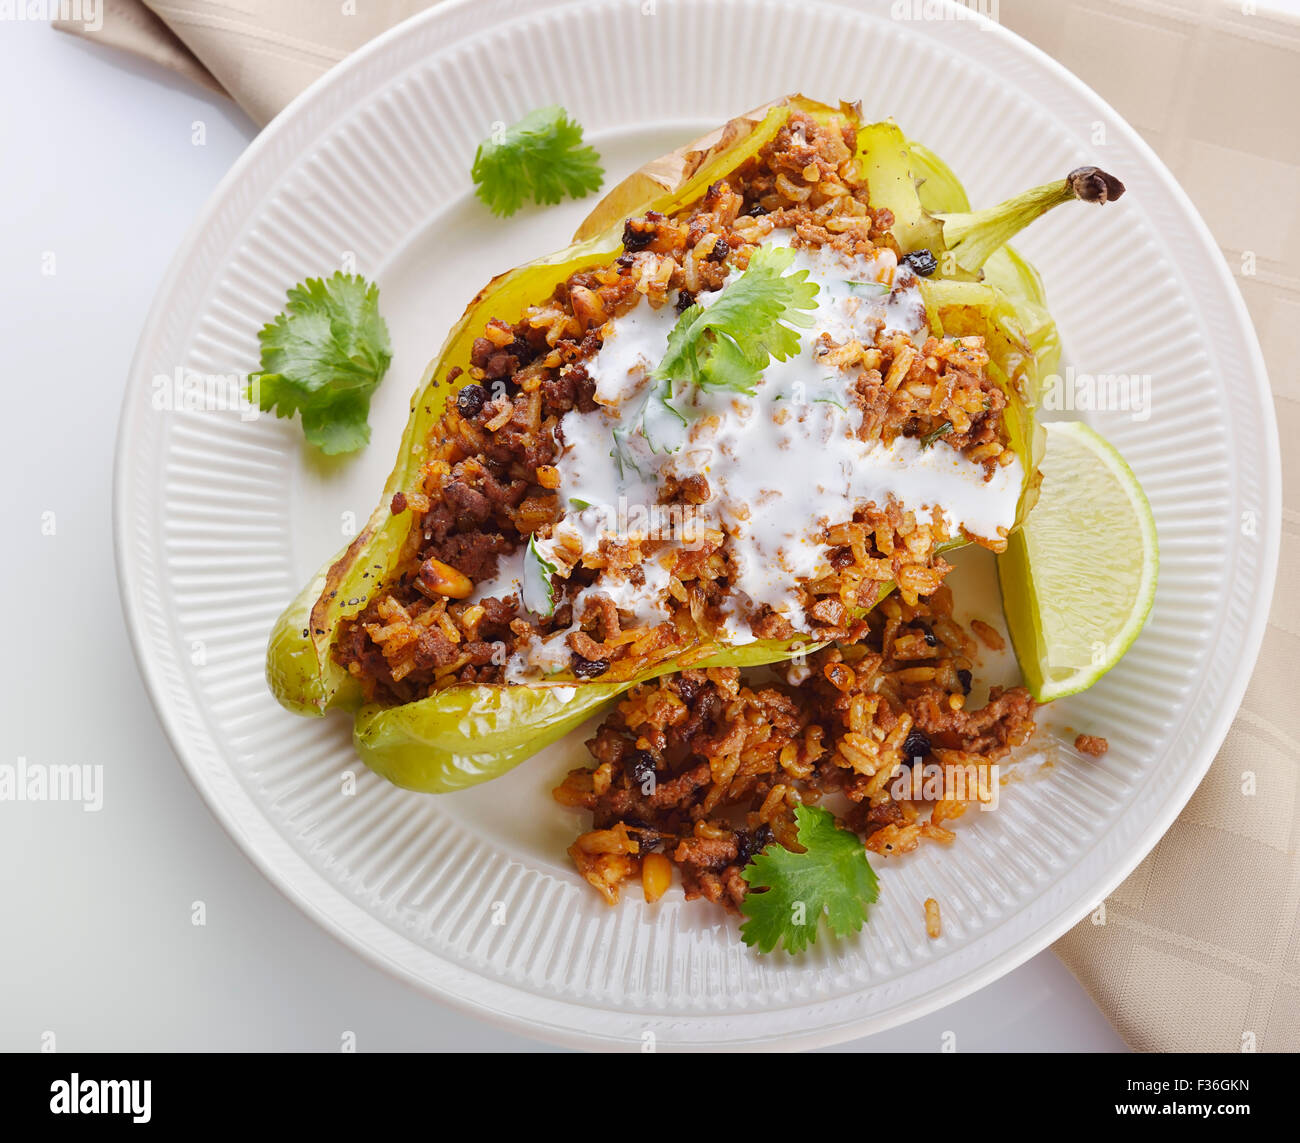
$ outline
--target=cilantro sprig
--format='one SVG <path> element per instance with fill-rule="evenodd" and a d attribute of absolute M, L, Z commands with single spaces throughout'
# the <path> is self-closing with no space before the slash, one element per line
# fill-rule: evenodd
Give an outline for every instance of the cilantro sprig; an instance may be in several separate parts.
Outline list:
<path fill-rule="evenodd" d="M 378 309 L 378 287 L 360 276 L 337 272 L 327 280 L 310 278 L 288 290 L 285 310 L 259 331 L 261 369 L 250 375 L 250 391 L 263 411 L 274 411 L 279 418 L 299 414 L 306 439 L 326 455 L 360 450 L 370 439 L 368 416 L 371 397 L 392 361 L 388 328 Z"/>
<path fill-rule="evenodd" d="M 741 927 L 742 940 L 762 952 L 771 952 L 780 944 L 791 954 L 800 952 L 815 941 L 823 917 L 833 935 L 843 937 L 859 931 L 867 918 L 867 907 L 878 898 L 877 882 L 860 837 L 837 826 L 833 814 L 820 807 L 801 805 L 795 808 L 798 844 L 805 850 L 799 854 L 779 845 L 770 846 L 741 872 L 751 889 L 740 906 L 748 919 Z"/>
<path fill-rule="evenodd" d="M 666 352 L 654 372 L 639 406 L 613 433 L 613 455 L 623 480 L 629 471 L 639 472 L 631 445 L 632 436 L 640 434 L 654 453 L 676 452 L 685 441 L 688 415 L 673 399 L 692 388 L 729 390 L 752 395 L 771 359 L 785 360 L 800 353 L 801 343 L 796 327 L 811 327 L 819 285 L 807 281 L 807 269 L 787 274 L 795 253 L 784 247 L 758 247 L 747 268 L 737 279 L 725 286 L 707 307 L 695 302 L 682 313 L 669 333 Z"/>
<path fill-rule="evenodd" d="M 558 204 L 566 195 L 579 199 L 600 188 L 604 174 L 598 153 L 590 146 L 583 146 L 583 128 L 556 104 L 532 111 L 516 123 L 493 133 L 478 146 L 471 172 L 478 197 L 498 216 L 510 216 L 528 200 L 543 204 Z"/>
<path fill-rule="evenodd" d="M 807 328 L 814 324 L 810 311 L 817 307 L 818 284 L 807 281 L 808 270 L 786 274 L 796 255 L 789 247 L 761 246 L 755 251 L 744 274 L 730 284 L 706 307 L 696 303 L 685 310 L 669 334 L 667 351 L 652 377 L 669 386 L 668 398 L 678 384 L 730 390 L 751 395 L 771 359 L 783 361 L 799 353 L 801 345 L 796 327 Z"/>

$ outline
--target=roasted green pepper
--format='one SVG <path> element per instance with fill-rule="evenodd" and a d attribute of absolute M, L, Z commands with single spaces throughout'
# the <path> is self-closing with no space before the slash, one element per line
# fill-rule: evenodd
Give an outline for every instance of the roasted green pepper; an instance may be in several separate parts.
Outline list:
<path fill-rule="evenodd" d="M 601 683 L 564 678 L 526 685 L 457 684 L 399 707 L 363 704 L 359 686 L 330 654 L 340 622 L 360 611 L 392 572 L 410 526 L 408 514 L 393 516 L 388 505 L 395 493 L 415 486 L 425 454 L 425 444 L 455 388 L 437 380 L 457 368 L 468 370 L 472 343 L 489 317 L 513 322 L 529 305 L 543 302 L 560 283 L 579 270 L 609 263 L 622 252 L 623 220 L 655 209 L 668 215 L 689 206 L 768 143 L 796 108 L 826 122 L 860 123 L 855 106 L 835 109 L 797 96 L 738 119 L 698 143 L 648 165 L 605 196 L 567 249 L 498 276 L 475 297 L 422 378 L 381 503 L 354 541 L 316 576 L 276 623 L 268 648 L 267 673 L 271 689 L 282 704 L 298 713 L 320 715 L 333 708 L 353 711 L 355 747 L 367 765 L 399 786 L 429 792 L 448 792 L 496 777 L 574 728 L 638 681 L 690 666 L 754 666 L 779 661 L 813 645 L 802 641 L 696 646 L 632 679 Z M 874 206 L 887 206 L 894 214 L 893 233 L 903 254 L 924 247 L 941 256 L 959 244 L 965 250 L 922 285 L 933 332 L 986 337 L 992 375 L 1008 395 L 1007 423 L 1026 472 L 1020 519 L 1036 497 L 1040 436 L 1032 416 L 1040 377 L 1055 367 L 1056 336 L 1035 271 L 999 242 L 986 252 L 980 236 L 992 226 L 1003 236 L 1031 221 L 1026 208 L 1008 222 L 1006 211 L 971 225 L 964 193 L 950 171 L 889 122 L 858 128 L 858 158 L 867 175 Z M 1038 188 L 1039 212 L 1061 198 L 1046 188 Z"/>

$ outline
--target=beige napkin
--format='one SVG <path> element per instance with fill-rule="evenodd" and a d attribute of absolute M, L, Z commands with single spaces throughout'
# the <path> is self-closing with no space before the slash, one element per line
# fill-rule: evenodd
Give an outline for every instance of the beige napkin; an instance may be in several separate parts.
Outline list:
<path fill-rule="evenodd" d="M 258 125 L 264 125 L 304 88 L 355 48 L 437 0 L 99 0 L 103 20 L 95 21 L 92 0 L 83 0 L 80 6 L 68 5 L 70 15 L 86 17 L 54 19 L 54 27 L 134 52 L 198 80 L 206 86 L 229 94 Z"/>
<path fill-rule="evenodd" d="M 1274 603 L 1263 652 L 1241 710 L 1206 780 L 1158 846 L 1100 910 L 1061 939 L 1054 948 L 1132 1048 L 1142 1050 L 1300 1051 L 1300 863 L 1297 859 L 1296 810 L 1300 787 L 1300 704 L 1293 693 L 1300 670 L 1300 603 L 1283 590 Z M 1300 273 L 1300 230 L 1294 215 L 1300 196 L 1300 138 L 1292 119 L 1300 93 L 1300 23 L 1269 13 L 1268 0 L 1247 4 L 1211 0 L 1055 0 L 1000 0 L 999 19 L 1080 75 L 1137 127 L 1180 179 L 1209 223 L 1245 295 L 1269 362 L 1284 447 L 1300 439 Z M 89 33 L 74 20 L 57 25 L 133 50 L 230 94 L 260 124 L 333 63 L 398 20 L 429 5 L 426 0 L 106 0 L 102 30 Z M 1300 517 L 1284 510 L 1280 584 L 1300 580 Z M 1300 448 L 1284 451 L 1285 489 L 1300 491 Z"/>

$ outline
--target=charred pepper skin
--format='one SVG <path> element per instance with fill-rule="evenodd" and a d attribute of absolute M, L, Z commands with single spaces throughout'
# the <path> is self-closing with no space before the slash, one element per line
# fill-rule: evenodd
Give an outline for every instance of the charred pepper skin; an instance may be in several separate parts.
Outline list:
<path fill-rule="evenodd" d="M 920 283 L 934 333 L 986 336 L 991 374 L 1009 396 L 1005 421 L 1026 471 L 1019 522 L 1035 500 L 1042 434 L 1032 419 L 1040 378 L 1055 371 L 1059 347 L 1037 274 L 1005 245 L 995 250 L 979 273 L 959 266 L 945 278 L 945 228 L 970 208 L 959 183 L 933 155 L 907 140 L 892 122 L 862 125 L 853 106 L 835 108 L 796 96 L 736 119 L 703 141 L 647 166 L 611 191 L 579 230 L 571 247 L 501 275 L 478 293 L 430 365 L 413 400 L 393 471 L 375 512 L 349 547 L 320 571 L 277 622 L 268 645 L 267 679 L 278 701 L 298 714 L 321 715 L 334 708 L 353 713 L 355 747 L 368 766 L 400 787 L 441 794 L 500 776 L 606 707 L 634 683 L 689 667 L 750 666 L 778 662 L 817 645 L 802 640 L 691 648 L 631 679 L 562 677 L 528 685 L 456 684 L 415 702 L 389 707 L 363 703 L 360 687 L 330 653 L 340 622 L 360 611 L 397 563 L 413 514 L 393 511 L 417 483 L 426 443 L 450 400 L 468 412 L 479 402 L 468 375 L 473 342 L 488 319 L 515 320 L 528 305 L 545 300 L 568 276 L 625 258 L 652 239 L 645 224 L 630 226 L 627 220 L 671 214 L 704 198 L 710 185 L 735 171 L 769 143 L 796 109 L 829 123 L 857 127 L 859 166 L 868 179 L 873 206 L 889 208 L 896 221 L 891 231 L 901 256 L 925 248 L 936 258 L 936 271 Z M 1080 181 L 1095 189 L 1098 178 Z"/>

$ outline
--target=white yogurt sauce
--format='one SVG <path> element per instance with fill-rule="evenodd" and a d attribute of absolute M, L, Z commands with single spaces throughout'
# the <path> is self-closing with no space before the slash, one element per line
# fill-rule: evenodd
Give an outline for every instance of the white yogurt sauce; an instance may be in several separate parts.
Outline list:
<path fill-rule="evenodd" d="M 801 352 L 784 362 L 771 361 L 753 397 L 728 391 L 678 393 L 674 402 L 688 414 L 689 427 L 673 426 L 680 448 L 657 452 L 651 442 L 672 438 L 656 428 L 656 417 L 673 417 L 651 399 L 646 434 L 633 431 L 648 393 L 650 375 L 663 354 L 678 315 L 670 304 L 655 310 L 645 299 L 612 323 L 599 352 L 587 364 L 600 408 L 590 413 L 570 412 L 561 421 L 560 496 L 568 512 L 549 541 L 538 541 L 538 550 L 550 560 L 560 538 L 577 537 L 584 552 L 596 551 L 603 536 L 624 536 L 633 513 L 655 505 L 664 477 L 702 474 L 709 482 L 711 500 L 697 509 L 697 523 L 726 531 L 734 567 L 733 596 L 751 606 L 734 608 L 723 635 L 737 644 L 754 639 L 746 617 L 751 608 L 767 604 L 798 628 L 806 626 L 796 581 L 826 574 L 830 569 L 820 535 L 826 525 L 849 520 L 868 501 L 883 507 L 890 497 L 926 519 L 937 509 L 949 530 L 994 539 L 1014 523 L 1023 471 L 1018 458 L 986 480 L 984 468 L 943 444 L 924 449 L 916 439 L 899 438 L 889 445 L 860 442 L 854 435 L 862 416 L 846 392 L 855 374 L 817 362 L 813 348 L 824 332 L 837 346 L 853 338 L 870 347 L 882 329 L 906 333 L 919 347 L 929 333 L 919 286 L 913 274 L 825 249 L 797 249 L 790 272 L 806 269 L 819 288 L 813 326 L 800 332 Z M 601 590 L 638 623 L 654 624 L 666 618 L 665 593 L 669 576 L 658 554 L 645 562 L 646 583 L 638 586 L 609 572 L 578 597 L 575 618 L 582 615 L 582 595 Z M 568 664 L 563 631 L 525 651 L 511 667 L 515 681 Z M 523 562 L 502 556 L 497 578 L 477 591 L 474 598 L 516 590 Z M 790 231 L 776 231 L 766 240 L 769 245 L 789 245 Z M 621 430 L 622 465 L 614 455 L 615 432 Z M 892 279 L 892 291 L 876 287 L 877 277 Z M 707 306 L 714 295 L 700 294 L 698 301 Z"/>
<path fill-rule="evenodd" d="M 522 589 L 524 562 L 527 545 L 522 545 L 513 552 L 503 553 L 498 556 L 497 573 L 490 579 L 475 584 L 474 589 L 467 602 L 476 603 L 484 599 L 496 597 L 503 599 L 512 594 L 522 598 Z"/>
<path fill-rule="evenodd" d="M 603 406 L 614 407 L 637 390 L 648 375 L 657 365 L 666 347 L 668 336 L 679 316 L 672 304 L 655 308 L 643 300 L 627 313 L 612 323 L 612 328 L 603 340 L 598 354 L 588 365 L 588 374 L 596 383 L 595 401 Z"/>

